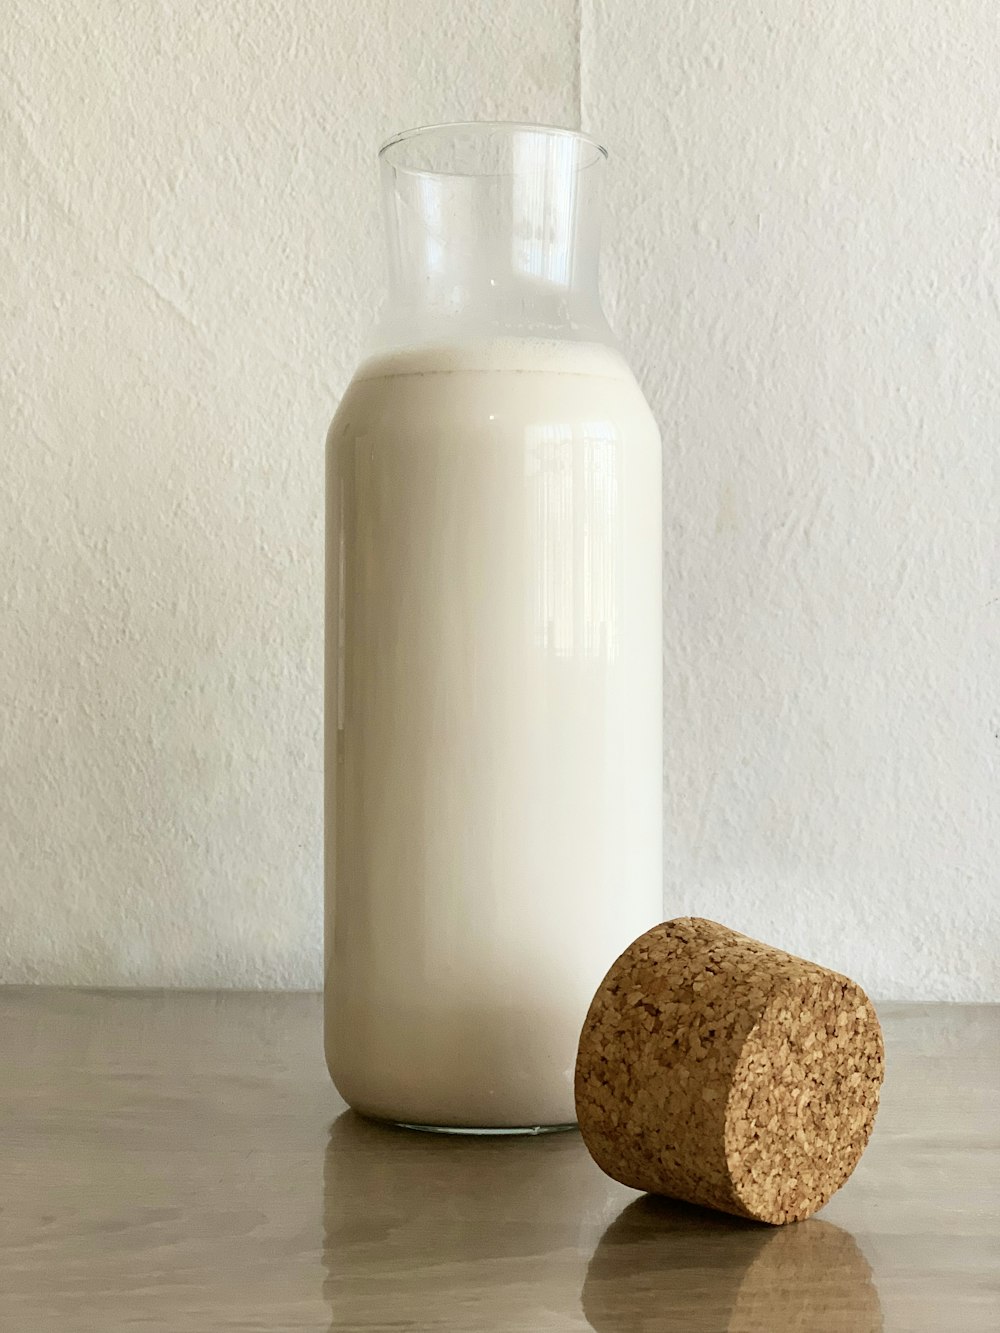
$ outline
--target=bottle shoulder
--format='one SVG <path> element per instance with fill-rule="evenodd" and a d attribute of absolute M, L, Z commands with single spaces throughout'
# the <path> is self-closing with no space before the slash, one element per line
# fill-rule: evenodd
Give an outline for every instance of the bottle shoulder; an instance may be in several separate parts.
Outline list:
<path fill-rule="evenodd" d="M 659 437 L 656 424 L 630 367 L 616 348 L 595 344 L 519 339 L 506 339 L 406 349 L 370 358 L 357 369 L 334 419 L 331 436 L 371 429 L 401 429 L 418 436 L 426 427 L 470 427 L 483 422 L 519 424 L 542 431 L 571 427 L 574 435 L 582 423 L 639 438 Z"/>

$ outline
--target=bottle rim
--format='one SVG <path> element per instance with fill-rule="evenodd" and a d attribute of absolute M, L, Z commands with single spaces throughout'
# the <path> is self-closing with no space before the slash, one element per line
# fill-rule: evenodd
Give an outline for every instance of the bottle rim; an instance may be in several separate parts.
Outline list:
<path fill-rule="evenodd" d="M 505 133 L 509 135 L 528 134 L 543 137 L 561 138 L 592 150 L 593 156 L 580 164 L 582 169 L 608 159 L 608 150 L 599 140 L 583 131 L 570 128 L 539 123 L 512 121 L 454 121 L 417 126 L 398 132 L 383 142 L 378 151 L 378 161 L 392 169 L 414 175 L 435 177 L 440 176 L 476 177 L 513 174 L 508 172 L 438 170 L 410 165 L 393 151 L 424 139 L 444 138 L 464 133 L 490 135 Z"/>

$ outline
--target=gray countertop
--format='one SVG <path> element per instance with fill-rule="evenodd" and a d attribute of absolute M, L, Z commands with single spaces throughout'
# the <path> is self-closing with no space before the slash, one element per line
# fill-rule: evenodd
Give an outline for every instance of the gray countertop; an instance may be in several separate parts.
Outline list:
<path fill-rule="evenodd" d="M 436 1331 L 526 1333 L 572 1330 L 691 1333 L 872 1333 L 876 1330 L 995 1330 L 1000 1328 L 1000 1008 L 941 1005 L 880 1005 L 888 1046 L 888 1076 L 874 1138 L 853 1178 L 815 1219 L 784 1229 L 767 1228 L 636 1195 L 601 1175 L 575 1132 L 519 1139 L 445 1138 L 370 1125 L 344 1109 L 321 1060 L 321 999 L 313 994 L 110 992 L 9 988 L 0 992 L 3 1080 L 0 1092 L 0 1328 L 6 1333 L 246 1330 Z"/>

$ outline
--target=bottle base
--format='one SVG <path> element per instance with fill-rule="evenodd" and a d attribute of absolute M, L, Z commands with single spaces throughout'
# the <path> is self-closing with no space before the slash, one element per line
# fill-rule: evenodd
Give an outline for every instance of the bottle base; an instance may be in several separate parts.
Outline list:
<path fill-rule="evenodd" d="M 577 1129 L 577 1122 L 572 1122 L 559 1124 L 493 1127 L 473 1127 L 447 1126 L 413 1123 L 401 1121 L 383 1122 L 390 1123 L 399 1128 L 425 1133 L 451 1136 L 492 1137 L 535 1136 L 546 1134 L 559 1133 Z"/>

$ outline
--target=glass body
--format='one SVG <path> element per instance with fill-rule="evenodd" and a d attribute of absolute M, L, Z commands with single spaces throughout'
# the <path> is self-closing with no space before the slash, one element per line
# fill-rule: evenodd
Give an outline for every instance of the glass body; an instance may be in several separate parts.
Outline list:
<path fill-rule="evenodd" d="M 531 126 L 464 125 L 413 131 L 380 152 L 389 245 L 390 293 L 368 355 L 346 392 L 327 438 L 326 1043 L 330 1071 L 344 1099 L 364 1114 L 429 1128 L 507 1130 L 572 1124 L 575 1045 L 593 992 L 622 948 L 661 917 L 661 457 L 657 426 L 610 333 L 598 300 L 598 194 L 605 152 L 583 134 Z"/>

